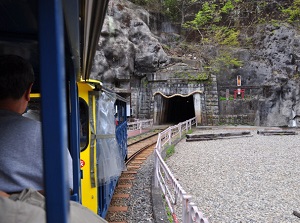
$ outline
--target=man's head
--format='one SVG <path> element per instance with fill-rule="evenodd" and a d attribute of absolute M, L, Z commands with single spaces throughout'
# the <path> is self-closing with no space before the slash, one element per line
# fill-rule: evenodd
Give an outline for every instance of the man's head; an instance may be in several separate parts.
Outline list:
<path fill-rule="evenodd" d="M 18 112 L 22 113 L 25 109 L 30 98 L 30 93 L 32 85 L 34 81 L 34 74 L 32 66 L 26 60 L 21 57 L 14 55 L 1 55 L 0 58 L 0 107 L 5 108 L 6 105 L 9 106 L 13 103 L 18 103 Z M 9 110 L 15 110 L 14 108 Z"/>

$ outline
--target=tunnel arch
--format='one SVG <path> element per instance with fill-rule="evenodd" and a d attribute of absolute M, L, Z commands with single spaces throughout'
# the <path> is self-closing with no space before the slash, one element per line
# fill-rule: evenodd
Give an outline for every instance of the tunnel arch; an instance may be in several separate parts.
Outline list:
<path fill-rule="evenodd" d="M 201 121 L 201 105 L 200 94 L 204 93 L 201 91 L 194 91 L 188 94 L 178 94 L 166 95 L 159 91 L 153 94 L 154 98 L 154 124 L 176 124 L 187 120 L 196 116 L 198 120 L 197 122 Z"/>

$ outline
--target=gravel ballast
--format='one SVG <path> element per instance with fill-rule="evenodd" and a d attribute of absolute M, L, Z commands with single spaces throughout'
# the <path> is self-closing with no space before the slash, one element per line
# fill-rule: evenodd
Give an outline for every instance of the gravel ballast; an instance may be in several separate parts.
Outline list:
<path fill-rule="evenodd" d="M 153 170 L 153 155 L 150 155 L 145 162 L 138 171 L 137 176 L 136 174 L 133 187 L 131 190 L 131 194 L 129 199 L 128 210 L 128 223 L 155 223 L 153 216 L 151 197 L 151 193 Z"/>
<path fill-rule="evenodd" d="M 192 201 L 195 202 L 198 208 L 211 223 L 228 222 L 260 222 L 264 223 L 275 222 L 287 222 L 291 223 L 296 222 L 300 222 L 300 218 L 293 215 L 293 211 L 300 211 L 300 136 L 296 135 L 282 136 L 278 135 L 274 136 L 264 136 L 256 134 L 257 129 L 254 128 L 250 130 L 253 137 L 246 137 L 206 141 L 186 142 L 183 140 L 176 145 L 174 154 L 166 162 L 175 176 L 183 187 L 192 197 Z M 231 129 L 229 130 L 217 130 L 211 131 L 198 130 L 193 133 L 209 133 L 232 132 L 236 130 Z"/>

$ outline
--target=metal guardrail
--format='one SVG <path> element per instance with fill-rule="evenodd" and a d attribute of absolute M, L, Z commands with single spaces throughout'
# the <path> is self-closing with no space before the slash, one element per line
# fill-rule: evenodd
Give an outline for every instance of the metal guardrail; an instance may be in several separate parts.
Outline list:
<path fill-rule="evenodd" d="M 149 127 L 150 129 L 153 125 L 153 119 L 138 120 L 138 118 L 136 121 L 132 122 L 128 122 L 127 125 L 127 130 L 129 131 L 140 130 L 140 133 L 142 133 L 142 129 Z"/>
<path fill-rule="evenodd" d="M 188 195 L 176 179 L 162 158 L 161 153 L 166 145 L 171 146 L 174 141 L 182 138 L 182 136 L 196 124 L 196 118 L 191 119 L 174 126 L 170 127 L 159 134 L 156 146 L 155 153 L 155 177 L 154 181 L 155 187 L 160 187 L 164 195 L 164 197 L 172 215 L 175 223 L 209 223 L 209 222 L 198 209 L 196 205 L 191 201 L 192 196 Z"/>

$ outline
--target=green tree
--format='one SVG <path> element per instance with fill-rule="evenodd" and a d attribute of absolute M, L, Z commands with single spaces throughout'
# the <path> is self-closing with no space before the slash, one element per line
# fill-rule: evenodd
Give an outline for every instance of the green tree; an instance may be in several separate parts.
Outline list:
<path fill-rule="evenodd" d="M 184 27 L 188 29 L 195 30 L 201 35 L 202 41 L 207 36 L 212 37 L 210 36 L 215 36 L 214 40 L 221 38 L 220 31 L 227 31 L 222 35 L 223 39 L 223 44 L 230 41 L 224 41 L 224 37 L 229 38 L 236 36 L 232 34 L 238 34 L 230 27 L 233 27 L 235 23 L 234 24 L 235 17 L 231 17 L 227 16 L 239 8 L 237 6 L 240 0 L 230 0 L 218 1 L 215 0 L 211 1 L 207 1 L 203 3 L 201 8 L 195 16 L 193 20 L 185 23 Z M 226 18 L 230 18 L 229 22 Z M 235 43 L 237 40 L 235 38 Z"/>

